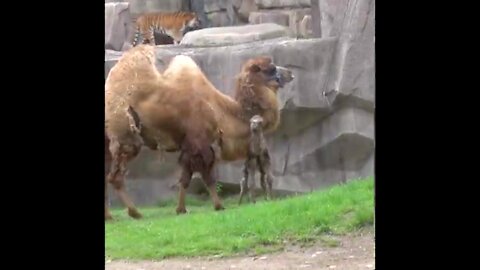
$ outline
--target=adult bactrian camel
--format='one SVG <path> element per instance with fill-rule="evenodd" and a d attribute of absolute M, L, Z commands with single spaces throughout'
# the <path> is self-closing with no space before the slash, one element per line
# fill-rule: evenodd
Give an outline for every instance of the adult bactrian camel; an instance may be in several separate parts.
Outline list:
<path fill-rule="evenodd" d="M 150 45 L 139 45 L 124 53 L 107 77 L 105 87 L 105 138 L 110 153 L 106 153 L 106 163 L 110 163 L 105 186 L 109 182 L 113 185 L 131 217 L 139 218 L 141 215 L 125 191 L 124 182 L 127 163 L 138 155 L 143 144 L 150 148 L 169 152 L 180 151 L 179 163 L 182 169 L 180 180 L 177 214 L 186 213 L 185 202 L 186 189 L 193 178 L 201 178 L 207 186 L 213 201 L 215 210 L 223 209 L 215 187 L 215 180 L 212 172 L 217 156 L 226 162 L 246 158 L 249 134 L 249 120 L 256 113 L 264 118 L 263 128 L 266 133 L 274 131 L 278 126 L 280 119 L 279 105 L 277 99 L 277 91 L 294 78 L 291 71 L 283 67 L 275 66 L 270 57 L 256 57 L 245 62 L 236 80 L 235 98 L 226 95 L 214 87 L 194 61 L 188 56 L 179 55 L 173 58 L 164 72 L 159 72 L 155 66 L 155 48 Z M 105 190 L 105 219 L 111 218 L 107 204 L 107 193 Z M 218 145 L 221 153 L 215 153 L 213 145 Z"/>

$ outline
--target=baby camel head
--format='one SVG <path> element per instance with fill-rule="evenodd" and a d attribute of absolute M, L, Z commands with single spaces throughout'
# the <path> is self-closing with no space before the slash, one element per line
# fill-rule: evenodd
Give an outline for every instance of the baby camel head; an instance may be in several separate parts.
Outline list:
<path fill-rule="evenodd" d="M 256 133 L 258 133 L 262 131 L 263 118 L 259 115 L 254 115 L 250 120 L 250 128 L 251 132 Z"/>

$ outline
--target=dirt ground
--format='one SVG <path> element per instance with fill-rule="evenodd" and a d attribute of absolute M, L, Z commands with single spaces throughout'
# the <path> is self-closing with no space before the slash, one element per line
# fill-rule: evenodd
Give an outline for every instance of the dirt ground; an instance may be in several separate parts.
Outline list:
<path fill-rule="evenodd" d="M 332 248 L 332 241 L 325 242 L 321 241 L 309 247 L 302 248 L 294 247 L 290 247 L 281 252 L 258 256 L 226 258 L 219 258 L 209 257 L 181 259 L 183 258 L 168 259 L 160 261 L 146 261 L 138 262 L 116 261 L 108 262 L 104 265 L 106 270 L 150 270 L 165 269 L 178 270 L 183 269 L 194 270 L 223 270 L 230 269 L 234 270 L 245 269 L 251 270 L 270 269 L 280 270 L 293 269 L 325 269 L 348 270 L 375 269 L 374 247 L 374 235 L 372 230 L 368 230 L 344 236 L 331 238 L 335 244 Z"/>

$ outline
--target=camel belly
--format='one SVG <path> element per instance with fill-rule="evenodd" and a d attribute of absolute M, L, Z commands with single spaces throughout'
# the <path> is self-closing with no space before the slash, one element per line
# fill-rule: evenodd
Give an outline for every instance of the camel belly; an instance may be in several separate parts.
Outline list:
<path fill-rule="evenodd" d="M 222 138 L 222 150 L 221 157 L 223 161 L 234 161 L 238 160 L 247 158 L 248 146 L 248 141 L 242 140 L 235 140 Z"/>
<path fill-rule="evenodd" d="M 146 133 L 144 140 L 147 140 L 151 143 L 149 144 L 156 143 L 157 147 L 157 149 L 169 152 L 179 151 L 179 147 L 177 143 L 173 140 L 173 137 L 169 134 L 158 129 L 153 132 L 153 131 L 147 129 L 145 133 Z"/>

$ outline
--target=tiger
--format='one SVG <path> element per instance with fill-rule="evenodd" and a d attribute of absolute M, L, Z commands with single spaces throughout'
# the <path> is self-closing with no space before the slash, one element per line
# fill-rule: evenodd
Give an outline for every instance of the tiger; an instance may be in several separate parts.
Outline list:
<path fill-rule="evenodd" d="M 173 44 L 178 44 L 186 33 L 200 28 L 200 21 L 195 12 L 176 11 L 178 12 L 162 12 L 146 13 L 139 16 L 135 23 L 136 29 L 134 39 L 132 43 L 133 47 L 137 45 L 139 34 L 142 34 L 144 40 L 143 44 L 148 43 L 155 45 L 154 31 L 170 36 L 173 40 Z"/>

